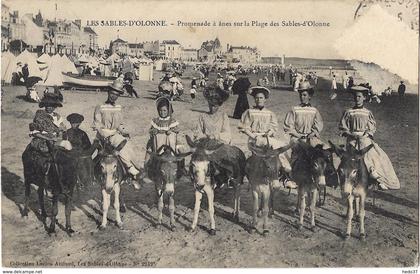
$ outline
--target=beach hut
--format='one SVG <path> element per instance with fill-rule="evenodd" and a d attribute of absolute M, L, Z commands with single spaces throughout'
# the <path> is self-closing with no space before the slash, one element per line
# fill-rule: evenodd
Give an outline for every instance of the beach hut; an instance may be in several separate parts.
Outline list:
<path fill-rule="evenodd" d="M 1 79 L 2 83 L 5 83 L 10 84 L 14 73 L 16 68 L 16 60 L 15 62 L 16 57 L 10 52 L 8 51 L 1 54 Z"/>
<path fill-rule="evenodd" d="M 139 80 L 146 81 L 153 81 L 153 64 L 151 63 L 147 64 L 141 64 L 140 63 L 138 72 L 139 76 Z"/>
<path fill-rule="evenodd" d="M 69 72 L 74 74 L 78 74 L 78 71 L 75 66 L 73 62 L 71 62 L 69 58 L 65 55 L 61 56 L 61 58 L 63 67 L 62 71 L 65 72 Z"/>

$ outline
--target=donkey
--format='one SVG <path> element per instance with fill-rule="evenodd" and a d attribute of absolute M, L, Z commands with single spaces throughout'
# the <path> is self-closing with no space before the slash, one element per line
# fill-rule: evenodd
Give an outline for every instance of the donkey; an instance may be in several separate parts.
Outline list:
<path fill-rule="evenodd" d="M 169 146 L 165 145 L 158 149 L 156 153 L 153 153 L 152 152 L 148 170 L 148 175 L 151 180 L 155 183 L 155 187 L 158 199 L 158 221 L 157 225 L 161 225 L 162 223 L 163 214 L 162 213 L 164 205 L 164 193 L 169 199 L 170 228 L 173 232 L 176 229 L 174 216 L 175 206 L 174 202 L 175 180 L 177 172 L 177 162 L 182 160 L 192 153 L 178 154 Z"/>
<path fill-rule="evenodd" d="M 342 198 L 346 198 L 348 207 L 347 212 L 347 227 L 345 236 L 345 240 L 350 238 L 352 226 L 352 220 L 354 212 L 353 207 L 353 202 L 355 199 L 355 209 L 356 213 L 359 217 L 360 229 L 360 239 L 365 241 L 365 228 L 364 224 L 365 210 L 365 202 L 367 197 L 369 182 L 369 176 L 367 168 L 364 161 L 364 156 L 373 146 L 373 144 L 359 150 L 352 146 L 348 145 L 347 151 L 334 145 L 331 141 L 330 144 L 334 149 L 335 153 L 340 157 L 341 161 L 338 170 Z"/>
<path fill-rule="evenodd" d="M 196 229 L 202 196 L 205 192 L 207 196 L 211 230 L 209 231 L 210 235 L 216 235 L 214 213 L 214 189 L 217 183 L 221 184 L 230 180 L 233 185 L 234 191 L 234 204 L 233 219 L 237 222 L 239 221 L 240 199 L 240 190 L 245 174 L 245 155 L 240 149 L 234 146 L 224 144 L 210 139 L 204 138 L 193 142 L 189 136 L 186 136 L 187 143 L 192 149 L 193 153 L 191 157 L 190 169 L 190 173 L 195 190 L 195 201 L 193 222 L 191 228 L 192 232 Z"/>
<path fill-rule="evenodd" d="M 297 150 L 298 156 L 292 168 L 292 176 L 298 185 L 298 197 L 299 219 L 298 229 L 301 230 L 303 226 L 304 216 L 306 205 L 306 197 L 309 201 L 309 209 L 311 217 L 311 230 L 316 231 L 315 218 L 315 208 L 320 189 L 324 189 L 324 199 L 325 201 L 326 173 L 327 167 L 333 167 L 331 160 L 331 156 L 333 149 L 324 149 L 322 144 L 320 144 L 314 147 L 303 141 L 299 141 L 297 144 Z"/>
<path fill-rule="evenodd" d="M 75 232 L 72 228 L 71 221 L 71 215 L 73 192 L 77 182 L 77 155 L 71 151 L 67 151 L 56 147 L 52 144 L 48 144 L 50 153 L 44 153 L 37 151 L 30 145 L 28 145 L 22 155 L 22 161 L 24 169 L 25 195 L 24 207 L 22 211 L 22 217 L 27 217 L 29 212 L 28 208 L 31 188 L 31 184 L 38 185 L 38 200 L 41 213 L 41 219 L 45 226 L 47 215 L 44 202 L 44 192 L 49 188 L 52 192 L 52 211 L 50 227 L 46 229 L 48 233 L 55 233 L 56 217 L 58 213 L 58 201 L 59 195 L 65 195 L 65 201 L 66 233 L 70 236 Z"/>
<path fill-rule="evenodd" d="M 269 203 L 272 209 L 272 197 L 271 193 L 273 188 L 280 185 L 278 177 L 278 173 L 280 168 L 279 154 L 283 153 L 289 149 L 290 145 L 274 150 L 270 148 L 258 149 L 258 151 L 253 149 L 253 155 L 246 160 L 246 166 L 245 171 L 252 188 L 253 200 L 253 220 L 250 232 L 253 233 L 257 230 L 257 217 L 259 209 L 259 195 L 262 199 L 263 232 L 264 237 L 269 233 L 267 226 L 267 220 L 269 212 Z"/>
<path fill-rule="evenodd" d="M 124 180 L 126 180 L 126 176 L 124 176 L 123 163 L 113 154 L 108 153 L 100 158 L 99 163 L 96 167 L 96 172 L 95 172 L 98 181 L 101 186 L 102 197 L 103 201 L 102 206 L 103 207 L 102 222 L 99 228 L 101 230 L 105 229 L 107 224 L 107 220 L 108 210 L 110 205 L 111 199 L 111 194 L 114 193 L 114 205 L 116 217 L 117 227 L 123 230 L 123 223 L 121 219 L 120 210 L 120 197 L 121 185 Z"/>

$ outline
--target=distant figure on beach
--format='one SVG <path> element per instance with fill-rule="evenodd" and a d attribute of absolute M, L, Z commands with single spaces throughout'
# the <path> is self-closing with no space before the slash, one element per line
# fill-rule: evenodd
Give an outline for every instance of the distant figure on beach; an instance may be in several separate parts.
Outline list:
<path fill-rule="evenodd" d="M 332 77 L 332 82 L 331 89 L 332 93 L 330 99 L 333 100 L 337 97 L 337 87 L 336 76 L 333 72 Z"/>
<path fill-rule="evenodd" d="M 400 81 L 400 86 L 399 84 L 398 90 L 399 98 L 402 99 L 404 97 L 406 89 L 406 87 L 403 81 Z"/>

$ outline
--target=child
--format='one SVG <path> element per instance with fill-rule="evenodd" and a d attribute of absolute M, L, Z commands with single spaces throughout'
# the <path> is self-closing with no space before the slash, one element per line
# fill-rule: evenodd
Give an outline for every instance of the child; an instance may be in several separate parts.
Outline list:
<path fill-rule="evenodd" d="M 166 145 L 170 147 L 176 152 L 177 139 L 177 135 L 179 132 L 178 126 L 179 124 L 172 116 L 173 113 L 172 106 L 168 98 L 164 97 L 161 97 L 156 100 L 156 105 L 159 117 L 152 119 L 151 123 L 151 127 L 149 131 L 150 137 L 146 147 L 147 151 L 146 152 L 145 160 L 144 164 L 145 174 L 147 176 L 149 167 L 148 166 L 150 158 L 150 154 L 153 152 L 157 152 L 162 145 Z"/>
<path fill-rule="evenodd" d="M 64 134 L 63 139 L 67 140 L 71 143 L 73 150 L 78 151 L 76 152 L 82 153 L 87 150 L 91 148 L 91 143 L 87 134 L 83 130 L 79 129 L 79 127 L 84 119 L 85 118 L 81 115 L 77 113 L 73 113 L 67 116 L 67 120 L 71 124 L 71 128 L 67 130 Z"/>
<path fill-rule="evenodd" d="M 197 78 L 195 76 L 192 80 L 191 85 L 190 95 L 192 99 L 193 102 L 196 96 L 197 83 L 196 82 Z"/>

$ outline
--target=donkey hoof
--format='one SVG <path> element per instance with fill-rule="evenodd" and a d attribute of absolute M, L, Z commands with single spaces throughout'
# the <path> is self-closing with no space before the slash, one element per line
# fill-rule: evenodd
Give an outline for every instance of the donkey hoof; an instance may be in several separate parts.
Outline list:
<path fill-rule="evenodd" d="M 262 217 L 262 210 L 258 210 L 257 215 L 257 217 Z"/>
<path fill-rule="evenodd" d="M 212 236 L 216 235 L 216 230 L 214 229 L 210 229 L 209 234 Z"/>
<path fill-rule="evenodd" d="M 120 230 L 124 230 L 124 227 L 122 222 L 118 223 L 116 225 Z"/>
<path fill-rule="evenodd" d="M 68 234 L 72 234 L 76 232 L 70 227 L 66 227 L 66 231 Z"/>
<path fill-rule="evenodd" d="M 274 215 L 274 212 L 269 212 L 268 214 L 268 218 L 272 219 Z"/>
<path fill-rule="evenodd" d="M 318 226 L 317 228 L 314 224 L 314 226 L 311 226 L 310 229 L 312 232 L 317 232 L 318 230 Z"/>
<path fill-rule="evenodd" d="M 346 240 L 350 239 L 350 234 L 346 234 L 345 233 L 344 240 Z"/>
<path fill-rule="evenodd" d="M 360 233 L 360 239 L 361 241 L 365 241 L 366 239 L 366 235 L 362 233 L 361 235 Z"/>
<path fill-rule="evenodd" d="M 234 214 L 233 217 L 233 221 L 237 223 L 239 223 L 239 216 Z"/>
<path fill-rule="evenodd" d="M 189 227 L 188 230 L 190 232 L 195 232 L 196 231 L 196 227 Z"/>
<path fill-rule="evenodd" d="M 269 234 L 269 230 L 268 229 L 264 229 L 263 232 L 262 236 L 263 235 L 265 237 L 267 237 Z"/>
<path fill-rule="evenodd" d="M 251 234 L 255 234 L 257 231 L 258 230 L 254 227 L 252 227 L 251 229 L 250 227 L 249 233 Z"/>
<path fill-rule="evenodd" d="M 303 225 L 302 224 L 298 224 L 297 226 L 297 230 L 300 231 L 302 231 L 303 227 Z"/>
<path fill-rule="evenodd" d="M 106 226 L 104 225 L 100 225 L 98 229 L 101 231 L 104 231 L 106 228 Z"/>
<path fill-rule="evenodd" d="M 175 225 L 171 225 L 170 228 L 170 229 L 172 232 L 176 231 L 176 226 Z"/>

